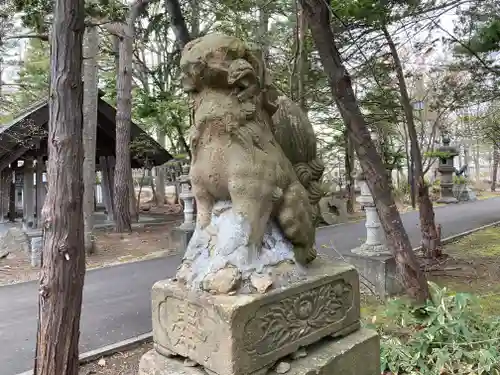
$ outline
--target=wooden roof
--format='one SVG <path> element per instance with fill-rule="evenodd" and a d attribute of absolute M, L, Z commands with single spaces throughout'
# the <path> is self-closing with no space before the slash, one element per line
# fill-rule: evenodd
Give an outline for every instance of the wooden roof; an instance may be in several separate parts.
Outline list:
<path fill-rule="evenodd" d="M 47 135 L 49 115 L 48 100 L 45 99 L 28 108 L 23 114 L 7 124 L 0 124 L 0 171 L 8 165 L 24 156 L 42 156 L 47 157 Z M 96 148 L 96 160 L 101 156 L 115 156 L 116 134 L 116 109 L 99 97 L 98 104 L 98 118 Z M 131 159 L 132 168 L 140 168 L 144 166 L 144 155 L 153 166 L 162 165 L 173 158 L 164 148 L 136 124 L 132 122 L 131 127 L 131 143 L 146 145 L 147 151 L 139 151 L 131 148 Z"/>

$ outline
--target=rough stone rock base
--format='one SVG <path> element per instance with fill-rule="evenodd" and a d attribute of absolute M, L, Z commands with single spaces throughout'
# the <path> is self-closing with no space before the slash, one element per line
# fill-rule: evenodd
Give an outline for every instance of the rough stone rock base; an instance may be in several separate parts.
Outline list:
<path fill-rule="evenodd" d="M 249 293 L 253 284 L 252 279 L 259 278 L 264 274 L 273 274 L 285 263 L 295 264 L 295 250 L 292 244 L 287 240 L 274 218 L 268 221 L 262 242 L 260 247 L 250 241 L 250 224 L 245 217 L 233 210 L 231 201 L 218 201 L 213 206 L 210 224 L 204 228 L 196 227 L 185 251 L 182 263 L 177 272 L 176 278 L 188 285 L 192 289 L 223 294 L 231 292 L 242 293 Z M 285 271 L 273 276 L 273 287 L 281 287 L 303 278 L 304 274 L 299 266 Z"/>
<path fill-rule="evenodd" d="M 273 365 L 276 361 L 327 336 L 346 335 L 359 328 L 360 311 L 359 304 L 359 281 L 357 271 L 350 265 L 328 263 L 322 259 L 318 259 L 307 266 L 307 278 L 284 288 L 272 290 L 262 294 L 257 293 L 246 295 L 217 295 L 188 289 L 185 285 L 174 280 L 166 280 L 155 283 L 152 292 L 152 308 L 153 338 L 158 352 L 171 353 L 187 358 L 218 375 L 249 375 Z"/>
<path fill-rule="evenodd" d="M 308 374 L 321 375 L 380 375 L 380 349 L 379 338 L 375 331 L 361 329 L 345 337 L 338 339 L 324 339 L 306 348 L 306 356 L 300 359 L 282 358 L 291 368 L 285 373 L 289 375 L 304 375 Z M 153 349 L 142 356 L 139 367 L 138 375 L 213 375 L 217 373 L 207 371 L 201 366 L 190 367 L 186 365 L 182 357 L 167 357 L 158 353 Z M 259 370 L 250 375 L 273 375 L 277 373 L 274 368 Z"/>

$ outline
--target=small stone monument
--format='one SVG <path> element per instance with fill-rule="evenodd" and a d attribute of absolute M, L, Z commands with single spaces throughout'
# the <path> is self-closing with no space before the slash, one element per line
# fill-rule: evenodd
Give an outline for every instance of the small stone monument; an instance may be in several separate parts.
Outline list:
<path fill-rule="evenodd" d="M 139 367 L 139 375 L 263 375 L 267 373 L 373 375 L 380 374 L 379 339 L 375 332 L 360 328 L 359 279 L 353 266 L 331 263 L 317 256 L 315 248 L 315 223 L 319 216 L 317 205 L 321 196 L 318 186 L 324 167 L 316 152 L 316 141 L 311 125 L 298 106 L 279 93 L 270 83 L 263 88 L 259 79 L 264 64 L 246 44 L 236 38 L 220 34 L 208 34 L 189 43 L 184 49 L 180 63 L 184 89 L 190 93 L 195 111 L 191 140 L 192 160 L 190 176 L 197 207 L 196 227 L 175 278 L 156 282 L 152 292 L 152 313 L 154 348 L 142 357 Z"/>
<path fill-rule="evenodd" d="M 453 176 L 455 171 L 454 162 L 454 157 L 458 155 L 458 152 L 456 148 L 450 145 L 450 139 L 448 134 L 443 134 L 442 141 L 443 145 L 436 150 L 444 155 L 444 157 L 440 157 L 438 170 L 440 173 L 440 198 L 436 201 L 439 203 L 459 203 L 453 192 Z"/>
<path fill-rule="evenodd" d="M 453 187 L 453 193 L 459 202 L 468 201 L 473 201 L 477 200 L 476 194 L 471 188 L 468 183 L 468 164 L 464 164 L 459 170 L 455 168 L 455 174 L 458 178 L 462 177 L 465 179 L 460 183 L 455 183 Z"/>
<path fill-rule="evenodd" d="M 367 183 L 362 172 L 357 174 L 356 179 L 360 187 L 360 196 L 355 199 L 364 208 L 366 216 L 365 224 L 366 230 L 366 239 L 364 243 L 357 248 L 351 250 L 353 253 L 367 256 L 390 255 L 391 253 L 385 243 L 385 234 L 380 222 L 380 219 L 372 196 Z"/>
<path fill-rule="evenodd" d="M 195 229 L 194 208 L 194 195 L 192 192 L 189 173 L 190 169 L 190 165 L 187 163 L 182 166 L 182 173 L 177 179 L 179 183 L 180 187 L 179 199 L 183 201 L 184 205 L 183 214 L 184 212 L 184 222 L 178 227 L 173 229 L 172 235 L 174 240 L 178 245 L 180 251 L 184 251 L 186 249 Z"/>

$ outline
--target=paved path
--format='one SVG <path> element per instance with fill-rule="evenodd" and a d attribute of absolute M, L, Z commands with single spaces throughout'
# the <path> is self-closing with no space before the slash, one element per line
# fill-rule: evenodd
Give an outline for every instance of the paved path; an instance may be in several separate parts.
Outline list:
<path fill-rule="evenodd" d="M 154 282 L 173 275 L 180 260 L 180 257 L 169 257 L 116 266 L 88 272 L 85 280 L 84 299 L 82 319 L 81 352 L 93 349 L 147 332 L 151 330 L 150 301 L 150 288 Z M 37 283 L 29 282 L 0 288 L 0 374 L 5 375 L 13 375 L 31 369 L 33 361 L 37 310 Z M 441 224 L 443 237 L 449 236 L 500 220 L 500 197 L 476 202 L 435 208 L 437 222 Z M 317 246 L 332 244 L 339 252 L 345 252 L 362 242 L 365 232 L 364 223 L 355 223 L 317 230 Z M 403 215 L 404 223 L 414 247 L 419 246 L 418 212 L 410 212 Z M 326 247 L 321 252 L 331 252 Z"/>

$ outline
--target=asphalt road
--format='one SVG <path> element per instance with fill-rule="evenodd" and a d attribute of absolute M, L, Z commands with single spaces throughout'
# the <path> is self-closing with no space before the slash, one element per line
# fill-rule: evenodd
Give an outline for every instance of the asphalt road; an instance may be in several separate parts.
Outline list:
<path fill-rule="evenodd" d="M 168 277 L 173 276 L 181 257 L 167 257 L 89 271 L 86 275 L 81 329 L 80 350 L 83 352 L 151 331 L 151 313 L 150 288 L 155 281 Z M 36 333 L 37 303 L 37 283 L 30 282 L 8 286 L 0 287 L 0 375 L 14 375 L 32 368 Z M 442 225 L 442 236 L 446 237 L 500 220 L 500 197 L 476 202 L 435 208 L 437 222 Z M 363 242 L 365 234 L 364 222 L 318 229 L 317 242 L 320 252 L 333 252 L 327 246 L 333 246 L 338 251 L 345 253 Z M 403 215 L 404 224 L 414 247 L 419 246 L 420 238 L 417 212 L 410 212 Z"/>

